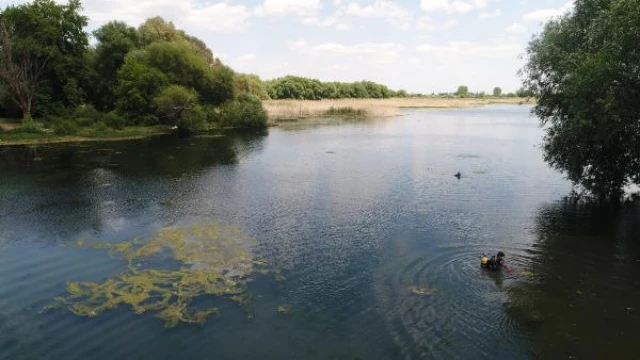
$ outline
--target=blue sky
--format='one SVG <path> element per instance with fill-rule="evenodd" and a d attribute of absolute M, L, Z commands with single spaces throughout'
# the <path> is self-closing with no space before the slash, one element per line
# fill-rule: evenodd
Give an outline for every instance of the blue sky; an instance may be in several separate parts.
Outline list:
<path fill-rule="evenodd" d="M 136 26 L 146 18 L 158 15 L 174 22 L 176 26 L 203 39 L 218 57 L 238 71 L 254 73 L 266 79 L 290 74 L 336 81 L 372 80 L 386 84 L 393 88 L 426 93 L 455 90 L 458 85 L 468 85 L 472 91 L 491 91 L 496 85 L 512 92 L 521 85 L 516 71 L 524 64 L 520 57 L 532 36 L 541 30 L 543 22 L 573 8 L 570 0 L 274 0 L 83 0 L 84 12 L 91 19 L 89 28 L 93 29 L 110 20 L 119 19 Z M 0 0 L 2 6 L 18 2 Z"/>

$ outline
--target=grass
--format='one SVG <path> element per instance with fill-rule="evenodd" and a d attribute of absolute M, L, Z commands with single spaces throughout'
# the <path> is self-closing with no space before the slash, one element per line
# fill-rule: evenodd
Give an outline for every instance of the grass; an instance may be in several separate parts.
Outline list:
<path fill-rule="evenodd" d="M 430 97 L 414 98 L 370 99 L 335 99 L 312 101 L 314 100 L 265 100 L 263 104 L 269 115 L 271 122 L 278 122 L 282 121 L 325 116 L 341 116 L 358 114 L 358 116 L 381 117 L 397 116 L 402 114 L 402 109 L 411 108 L 434 108 L 438 109 L 457 108 L 466 108 L 482 106 L 492 104 L 519 104 L 529 102 L 523 98 L 496 98 L 492 97 L 480 98 L 452 98 Z"/>
<path fill-rule="evenodd" d="M 142 138 L 155 135 L 165 134 L 170 132 L 170 127 L 162 125 L 145 127 L 139 126 L 124 127 L 120 130 L 109 129 L 102 131 L 97 131 L 93 128 L 81 128 L 77 134 L 66 136 L 60 136 L 50 132 L 24 132 L 17 128 L 10 131 L 0 131 L 0 145 L 21 145 L 51 143 L 77 142 L 90 141 L 111 141 Z"/>
<path fill-rule="evenodd" d="M 367 111 L 363 109 L 355 109 L 352 107 L 333 107 L 333 106 L 323 112 L 323 115 L 327 116 L 331 116 L 354 117 L 362 117 L 367 116 Z"/>

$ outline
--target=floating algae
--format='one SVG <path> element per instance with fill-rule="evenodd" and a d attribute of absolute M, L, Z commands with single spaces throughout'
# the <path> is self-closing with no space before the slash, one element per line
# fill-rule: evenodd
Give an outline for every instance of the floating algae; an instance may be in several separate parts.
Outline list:
<path fill-rule="evenodd" d="M 66 307 L 76 315 L 93 317 L 122 305 L 127 305 L 137 314 L 153 311 L 158 312 L 156 316 L 164 320 L 166 327 L 173 327 L 180 323 L 204 323 L 208 317 L 219 313 L 216 308 L 201 309 L 191 306 L 194 299 L 208 295 L 221 296 L 245 305 L 250 298 L 243 292 L 248 276 L 265 263 L 254 259 L 250 246 L 255 243 L 239 229 L 210 223 L 181 228 L 167 228 L 160 230 L 150 241 L 145 242 L 135 239 L 131 241 L 112 244 L 98 243 L 93 244 L 77 243 L 77 245 L 98 249 L 109 248 L 109 255 L 121 257 L 128 261 L 128 271 L 116 277 L 99 283 L 89 282 L 68 282 L 68 296 L 55 299 L 58 304 Z M 166 253 L 182 264 L 178 270 L 164 270 L 149 268 L 145 261 L 154 256 Z"/>
<path fill-rule="evenodd" d="M 422 296 L 430 296 L 434 294 L 435 290 L 427 288 L 414 286 L 409 286 L 409 290 L 413 295 Z"/>
<path fill-rule="evenodd" d="M 290 306 L 286 305 L 282 305 L 277 308 L 278 315 L 279 314 L 283 316 L 287 316 L 291 314 L 292 309 Z"/>

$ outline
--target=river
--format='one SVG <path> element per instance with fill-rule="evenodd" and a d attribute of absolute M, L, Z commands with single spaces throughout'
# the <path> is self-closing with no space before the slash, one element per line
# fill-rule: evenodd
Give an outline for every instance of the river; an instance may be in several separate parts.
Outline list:
<path fill-rule="evenodd" d="M 476 109 L 446 110 L 407 110 L 404 117 L 363 120 L 333 120 L 292 123 L 257 133 L 230 133 L 220 137 L 177 138 L 160 137 L 131 141 L 0 148 L 0 359 L 422 359 L 637 358 L 640 354 L 640 207 L 631 203 L 616 207 L 575 204 L 568 198 L 571 184 L 544 163 L 540 146 L 543 134 L 527 106 L 490 106 Z M 245 289 L 251 301 L 243 304 L 210 295 L 201 301 L 214 303 L 221 313 L 202 324 L 181 323 L 169 329 L 152 312 L 136 314 L 125 304 L 93 317 L 76 316 L 66 308 L 50 307 L 56 297 L 65 297 L 69 281 L 102 281 L 127 271 L 127 261 L 105 250 L 76 246 L 80 239 L 114 244 L 135 238 L 148 239 L 160 229 L 209 222 L 234 227 L 254 240 L 251 251 L 274 271 L 250 274 Z M 480 254 L 504 251 L 514 272 L 491 273 L 479 268 Z M 160 256 L 142 265 L 175 266 L 175 260 Z"/>

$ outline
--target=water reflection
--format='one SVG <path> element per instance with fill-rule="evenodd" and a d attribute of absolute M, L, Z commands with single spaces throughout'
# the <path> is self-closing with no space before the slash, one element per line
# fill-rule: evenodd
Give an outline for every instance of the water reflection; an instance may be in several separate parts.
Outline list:
<path fill-rule="evenodd" d="M 571 201 L 564 201 L 541 208 L 537 218 L 536 234 L 538 239 L 531 252 L 532 257 L 528 269 L 531 273 L 528 281 L 520 281 L 508 288 L 507 313 L 521 326 L 530 332 L 534 351 L 541 358 L 571 357 L 576 358 L 635 358 L 638 354 L 640 307 L 640 205 L 629 204 L 619 207 L 576 204 Z"/>
<path fill-rule="evenodd" d="M 136 141 L 93 143 L 58 144 L 34 147 L 22 146 L 3 148 L 0 166 L 2 181 L 0 203 L 0 246 L 16 242 L 24 244 L 36 241 L 42 245 L 72 240 L 84 231 L 95 235 L 106 231 L 108 236 L 125 228 L 131 214 L 146 214 L 149 224 L 161 221 L 168 223 L 180 218 L 181 213 L 201 197 L 199 181 L 212 166 L 233 166 L 253 152 L 259 150 L 267 133 L 262 132 L 231 132 L 215 137 L 200 137 L 185 139 L 172 136 L 155 137 Z M 26 228 L 17 227 L 15 223 L 17 218 L 33 226 Z M 42 233 L 57 234 L 53 236 L 42 237 Z"/>

